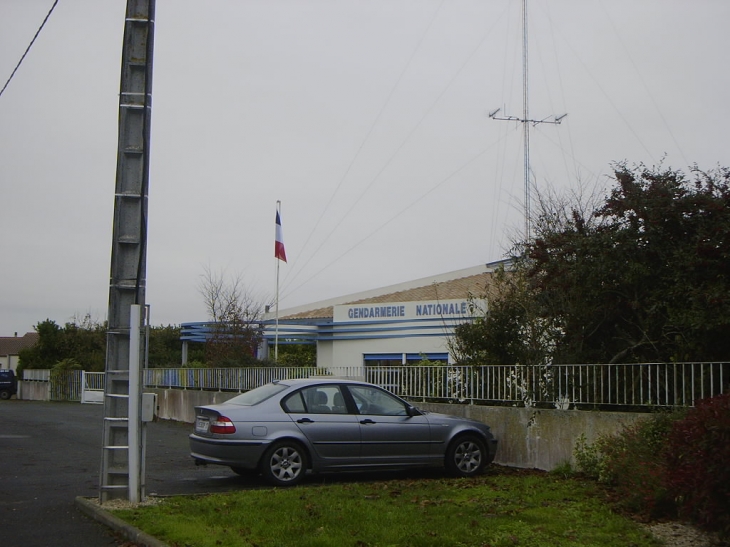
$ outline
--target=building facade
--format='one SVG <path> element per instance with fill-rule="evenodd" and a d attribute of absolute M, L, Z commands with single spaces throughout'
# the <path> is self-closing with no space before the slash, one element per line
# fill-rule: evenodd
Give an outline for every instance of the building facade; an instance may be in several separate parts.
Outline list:
<path fill-rule="evenodd" d="M 456 325 L 472 320 L 486 312 L 485 295 L 492 282 L 494 271 L 506 263 L 498 262 L 456 271 L 279 311 L 278 322 L 273 313 L 266 313 L 263 322 L 264 341 L 257 357 L 264 359 L 274 355 L 274 344 L 315 344 L 317 349 L 317 365 L 335 374 L 340 370 L 376 365 L 400 365 L 418 362 L 424 359 L 436 362 L 450 363 L 449 342 Z M 186 345 L 190 342 L 205 342 L 208 331 L 207 323 L 188 323 L 182 325 L 183 359 L 185 363 Z"/>

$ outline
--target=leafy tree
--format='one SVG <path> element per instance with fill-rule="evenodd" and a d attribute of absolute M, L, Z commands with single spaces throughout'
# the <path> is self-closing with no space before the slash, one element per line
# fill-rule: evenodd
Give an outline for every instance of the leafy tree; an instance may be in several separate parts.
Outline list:
<path fill-rule="evenodd" d="M 83 370 L 99 372 L 104 371 L 106 355 L 106 324 L 95 321 L 87 314 L 83 319 L 66 323 L 61 333 L 63 340 L 63 358 L 69 358 L 75 360 Z"/>
<path fill-rule="evenodd" d="M 542 195 L 533 239 L 515 247 L 513 268 L 501 282 L 502 294 L 489 298 L 489 314 L 468 326 L 456 330 L 456 341 L 469 356 L 493 363 L 553 362 L 558 363 L 626 362 L 686 360 L 724 360 L 730 356 L 730 170 L 724 167 L 706 173 L 694 168 L 692 180 L 679 170 L 615 165 L 615 186 L 603 200 L 564 200 Z M 525 356 L 525 346 L 535 351 Z"/>
<path fill-rule="evenodd" d="M 298 344 L 285 344 L 279 346 L 278 355 L 279 359 L 277 363 L 270 363 L 276 365 L 293 367 L 297 366 L 302 367 L 316 367 L 316 346 L 312 344 Z"/>
<path fill-rule="evenodd" d="M 148 358 L 149 366 L 153 368 L 164 367 L 180 367 L 182 359 L 182 343 L 180 339 L 180 326 L 168 325 L 166 326 L 151 326 L 149 334 L 149 339 Z M 188 356 L 189 361 L 203 361 L 205 350 L 201 347 L 195 347 L 198 345 L 192 345 L 189 349 Z"/>
<path fill-rule="evenodd" d="M 29 348 L 24 348 L 19 351 L 19 359 L 18 372 L 21 373 L 25 369 L 50 369 L 55 363 L 59 361 L 63 352 L 63 333 L 61 328 L 51 319 L 47 319 L 34 326 L 34 330 L 39 334 L 38 342 L 33 346 Z"/>
<path fill-rule="evenodd" d="M 39 342 L 32 347 L 21 350 L 19 367 L 21 371 L 26 368 L 52 369 L 60 363 L 74 362 L 85 371 L 104 371 L 106 356 L 106 324 L 97 322 L 87 315 L 81 319 L 75 319 L 61 327 L 49 319 L 37 324 L 34 328 L 39 335 Z M 150 328 L 149 345 L 149 366 L 180 366 L 182 358 L 182 347 L 179 327 L 170 325 Z M 188 356 L 194 360 L 201 360 L 203 356 L 203 349 L 194 349 Z"/>

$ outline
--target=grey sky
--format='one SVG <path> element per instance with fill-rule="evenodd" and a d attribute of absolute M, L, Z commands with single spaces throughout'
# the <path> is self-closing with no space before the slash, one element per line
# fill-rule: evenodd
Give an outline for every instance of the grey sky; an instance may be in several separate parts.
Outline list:
<path fill-rule="evenodd" d="M 275 203 L 279 199 L 288 264 L 281 264 L 281 309 L 501 259 L 513 235 L 522 229 L 522 142 L 519 124 L 488 119 L 487 112 L 500 107 L 505 115 L 522 115 L 520 0 L 219 0 L 215 2 L 158 0 L 155 42 L 147 294 L 154 325 L 207 319 L 197 285 L 205 268 L 241 276 L 256 294 L 272 296 L 275 289 L 274 229 Z M 61 0 L 0 102 L 0 335 L 22 334 L 47 317 L 61 324 L 89 313 L 99 321 L 106 317 L 116 159 L 119 77 L 125 0 Z M 644 162 L 676 168 L 728 166 L 730 3 L 725 0 L 529 0 L 531 119 L 569 113 L 561 125 L 538 125 L 531 133 L 532 170 L 538 188 L 605 185 L 612 161 Z M 53 0 L 1 0 L 0 5 L 0 79 L 4 83 L 51 6 Z"/>

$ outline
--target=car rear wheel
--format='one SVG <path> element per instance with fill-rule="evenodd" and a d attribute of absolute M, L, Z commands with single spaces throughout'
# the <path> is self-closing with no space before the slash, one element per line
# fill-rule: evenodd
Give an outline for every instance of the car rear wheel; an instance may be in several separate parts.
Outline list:
<path fill-rule="evenodd" d="M 272 445 L 264 454 L 261 465 L 261 472 L 266 481 L 276 486 L 292 486 L 298 484 L 305 476 L 307 465 L 306 455 L 304 450 L 299 443 L 292 441 L 280 441 Z"/>
<path fill-rule="evenodd" d="M 0 393 L 0 399 L 5 400 L 7 400 L 11 398 L 11 392 L 8 390 L 1 390 Z"/>
<path fill-rule="evenodd" d="M 446 454 L 445 466 L 449 473 L 456 476 L 465 477 L 476 475 L 482 471 L 486 463 L 486 447 L 483 441 L 478 437 L 474 435 L 466 435 L 457 438 L 449 447 Z"/>

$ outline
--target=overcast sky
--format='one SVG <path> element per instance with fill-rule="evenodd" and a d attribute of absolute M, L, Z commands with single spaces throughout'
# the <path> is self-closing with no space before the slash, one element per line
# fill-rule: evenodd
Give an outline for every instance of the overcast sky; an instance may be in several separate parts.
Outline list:
<path fill-rule="evenodd" d="M 281 263 L 281 309 L 499 260 L 523 225 L 522 131 L 519 123 L 489 119 L 488 112 L 501 107 L 500 115 L 522 116 L 521 5 L 520 0 L 158 0 L 155 38 L 147 281 L 147 298 L 155 325 L 207 320 L 199 288 L 205 268 L 232 278 L 240 276 L 253 293 L 272 299 L 275 289 L 274 228 L 276 200 L 282 200 L 281 216 L 288 264 Z M 541 191 L 607 184 L 612 162 L 623 161 L 685 169 L 696 162 L 703 169 L 730 165 L 730 69 L 730 3 L 726 0 L 529 0 L 529 61 L 530 118 L 541 119 L 568 113 L 561 125 L 537 125 L 531 131 L 531 164 L 534 182 Z M 119 79 L 125 0 L 61 0 L 0 101 L 0 336 L 23 334 L 48 317 L 61 325 L 87 314 L 102 322 L 107 313 L 116 160 Z M 1 0 L 0 9 L 0 85 L 8 79 L 54 0 Z"/>

